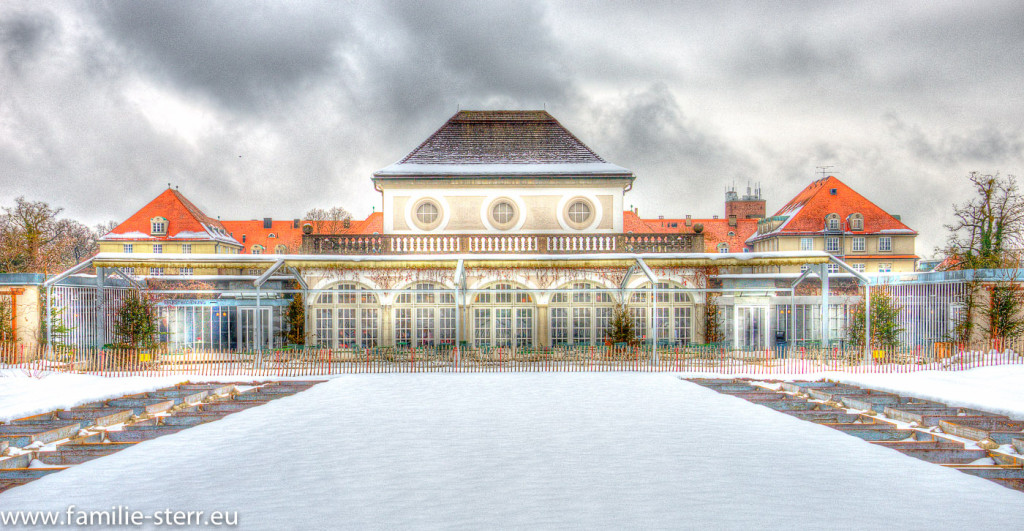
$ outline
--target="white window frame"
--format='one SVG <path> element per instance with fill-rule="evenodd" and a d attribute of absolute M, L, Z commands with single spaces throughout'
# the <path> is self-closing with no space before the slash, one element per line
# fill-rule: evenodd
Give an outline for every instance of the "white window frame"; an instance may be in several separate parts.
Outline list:
<path fill-rule="evenodd" d="M 883 236 L 878 238 L 878 248 L 879 252 L 892 252 L 892 238 L 888 236 Z"/>
<path fill-rule="evenodd" d="M 888 273 L 892 271 L 892 263 L 883 262 L 879 262 L 881 263 L 878 263 L 878 272 L 883 273 Z"/>
<path fill-rule="evenodd" d="M 123 253 L 129 254 L 133 253 L 133 244 L 123 244 Z"/>
<path fill-rule="evenodd" d="M 162 254 L 163 252 L 163 245 L 161 244 L 153 244 L 152 249 L 152 253 L 155 254 Z"/>
<path fill-rule="evenodd" d="M 524 287 L 502 282 L 483 288 L 487 290 L 502 290 L 492 293 L 485 291 L 477 292 L 472 295 L 470 307 L 472 316 L 473 327 L 472 343 L 477 346 L 529 348 L 535 346 L 536 307 L 533 296 L 525 292 L 520 293 L 515 291 Z"/>
<path fill-rule="evenodd" d="M 825 238 L 825 248 L 826 252 L 832 253 L 836 253 L 840 252 L 841 248 L 840 238 L 831 236 Z"/>
<path fill-rule="evenodd" d="M 600 286 L 589 282 L 573 282 L 562 286 L 558 289 L 574 289 L 571 293 L 557 292 L 552 295 L 549 307 L 550 339 L 552 346 L 579 344 L 587 345 L 596 344 L 603 344 L 611 314 L 616 302 L 611 293 L 604 291 L 593 291 Z M 576 311 L 580 308 L 587 308 L 586 312 Z"/>
<path fill-rule="evenodd" d="M 181 249 L 181 253 L 184 254 L 191 254 L 192 252 L 192 244 L 182 244 Z"/>
<path fill-rule="evenodd" d="M 813 250 L 813 238 L 807 237 L 800 237 L 800 251 L 808 251 Z"/>
<path fill-rule="evenodd" d="M 862 235 L 858 237 L 852 237 L 852 251 L 857 252 L 864 252 L 866 249 L 866 239 Z"/>
<path fill-rule="evenodd" d="M 395 344 L 406 343 L 410 347 L 416 347 L 442 345 L 452 345 L 456 343 L 454 318 L 456 310 L 454 294 L 447 290 L 443 285 L 429 282 L 418 282 L 396 295 L 393 313 L 396 325 L 392 333 Z M 400 320 L 407 323 L 405 327 L 399 327 Z"/>

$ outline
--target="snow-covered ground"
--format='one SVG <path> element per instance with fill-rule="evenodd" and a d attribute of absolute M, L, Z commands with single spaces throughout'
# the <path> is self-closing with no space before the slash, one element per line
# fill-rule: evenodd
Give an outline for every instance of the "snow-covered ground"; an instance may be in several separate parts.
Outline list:
<path fill-rule="evenodd" d="M 0 369 L 0 422 L 46 412 L 56 409 L 65 409 L 93 401 L 153 390 L 173 385 L 188 379 L 187 377 L 133 377 L 117 378 L 37 371 L 27 371 L 20 369 Z"/>
<path fill-rule="evenodd" d="M 995 366 L 954 372 L 932 371 L 904 374 L 871 374 L 833 375 L 831 379 L 884 391 L 907 394 L 924 399 L 940 401 L 951 405 L 980 409 L 1002 414 L 1019 419 L 1024 419 L 1024 366 L 1019 365 Z"/>
<path fill-rule="evenodd" d="M 405 374 L 343 376 L 300 393 L 98 459 L 0 494 L 0 508 L 65 510 L 68 505 L 97 510 L 120 506 L 142 511 L 173 510 L 238 511 L 241 529 L 341 528 L 794 528 L 921 529 L 944 528 L 1024 528 L 1024 493 L 866 443 L 860 439 L 662 374 L 605 373 Z"/>

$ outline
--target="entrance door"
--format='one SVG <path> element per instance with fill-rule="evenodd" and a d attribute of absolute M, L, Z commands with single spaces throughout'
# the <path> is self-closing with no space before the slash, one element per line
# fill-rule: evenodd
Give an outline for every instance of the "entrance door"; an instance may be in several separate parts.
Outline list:
<path fill-rule="evenodd" d="M 737 306 L 735 320 L 735 344 L 739 349 L 748 350 L 762 350 L 768 345 L 768 333 L 767 306 Z"/>
<path fill-rule="evenodd" d="M 257 349 L 257 337 L 256 332 L 257 328 L 256 315 L 257 310 L 259 310 L 261 319 L 260 327 L 262 330 L 262 348 L 266 349 L 275 347 L 273 343 L 271 308 L 267 307 L 256 308 L 254 307 L 240 307 L 239 311 L 238 328 L 239 348 L 244 351 L 251 351 Z"/>

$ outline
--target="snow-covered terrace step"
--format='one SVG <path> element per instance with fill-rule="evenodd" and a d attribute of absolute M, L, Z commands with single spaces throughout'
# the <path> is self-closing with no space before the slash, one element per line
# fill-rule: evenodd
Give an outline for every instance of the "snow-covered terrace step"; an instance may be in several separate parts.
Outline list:
<path fill-rule="evenodd" d="M 50 421 L 45 423 L 37 423 L 17 425 L 13 424 L 0 425 L 0 439 L 6 439 L 12 447 L 24 447 L 37 442 L 44 444 L 68 438 L 76 434 L 80 428 L 78 423 L 71 421 Z"/>
<path fill-rule="evenodd" d="M 111 431 L 107 432 L 107 437 L 110 442 L 140 442 L 175 433 L 187 428 L 187 426 L 141 425 L 126 426 L 122 431 Z"/>
<path fill-rule="evenodd" d="M 977 461 L 984 459 L 992 459 L 988 451 L 977 449 L 926 448 L 899 448 L 899 451 L 905 455 L 933 463 L 944 464 L 981 464 Z M 986 464 L 996 464 L 993 462 Z"/>
<path fill-rule="evenodd" d="M 79 464 L 120 451 L 133 446 L 138 443 L 131 442 L 127 443 L 70 443 L 58 445 L 55 451 L 44 451 L 38 452 L 36 458 L 45 464 L 55 466 L 66 466 Z"/>
<path fill-rule="evenodd" d="M 979 410 L 960 408 L 932 406 L 894 405 L 885 407 L 883 412 L 887 417 L 904 422 L 915 422 L 920 426 L 928 427 L 937 426 L 941 420 L 953 420 L 967 416 L 976 417 L 1008 418 L 1004 416 Z"/>
<path fill-rule="evenodd" d="M 59 410 L 14 420 L 10 424 L 45 424 L 57 421 L 73 421 L 78 422 L 79 427 L 83 429 L 95 426 L 108 426 L 126 422 L 133 413 L 131 409 L 105 408 L 75 408 L 68 410 Z"/>
<path fill-rule="evenodd" d="M 836 386 L 825 388 L 810 388 L 806 390 L 806 394 L 812 398 L 818 400 L 839 402 L 844 396 L 851 395 L 880 394 L 889 394 L 862 389 L 858 387 L 848 386 Z"/>
<path fill-rule="evenodd" d="M 955 419 L 945 420 L 940 420 L 939 425 L 943 432 L 973 440 L 980 441 L 988 438 L 1000 444 L 1008 444 L 1015 437 L 1024 436 L 1024 421 L 1018 421 L 987 416 L 963 416 Z"/>
<path fill-rule="evenodd" d="M 1014 438 L 1011 443 L 1018 453 L 1024 455 L 1024 437 L 1020 438 Z"/>
<path fill-rule="evenodd" d="M 31 459 L 31 453 L 26 453 L 18 455 L 0 458 L 0 469 L 5 469 L 26 468 L 29 466 Z"/>
<path fill-rule="evenodd" d="M 136 415 L 161 413 L 170 409 L 175 405 L 175 399 L 155 398 L 149 398 L 144 394 L 139 395 L 130 395 L 126 397 L 107 401 L 107 404 L 112 407 L 118 407 L 131 408 Z"/>
<path fill-rule="evenodd" d="M 201 402 L 211 394 L 208 390 L 180 389 L 171 389 L 169 390 L 161 390 L 150 392 L 145 394 L 147 398 L 160 399 L 169 399 L 173 400 L 175 405 L 186 404 L 195 404 Z"/>

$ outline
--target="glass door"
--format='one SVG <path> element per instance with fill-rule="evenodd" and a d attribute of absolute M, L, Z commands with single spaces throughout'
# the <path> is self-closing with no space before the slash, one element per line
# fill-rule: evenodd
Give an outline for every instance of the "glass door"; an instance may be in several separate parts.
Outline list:
<path fill-rule="evenodd" d="M 763 350 L 768 344 L 768 333 L 767 306 L 737 306 L 735 321 L 735 345 L 741 350 Z"/>
<path fill-rule="evenodd" d="M 260 313 L 260 322 L 259 326 L 262 330 L 261 345 L 263 349 L 274 348 L 272 329 L 273 324 L 270 307 L 243 307 L 239 309 L 238 331 L 239 343 L 239 348 L 244 351 L 251 351 L 257 349 L 257 309 Z"/>

